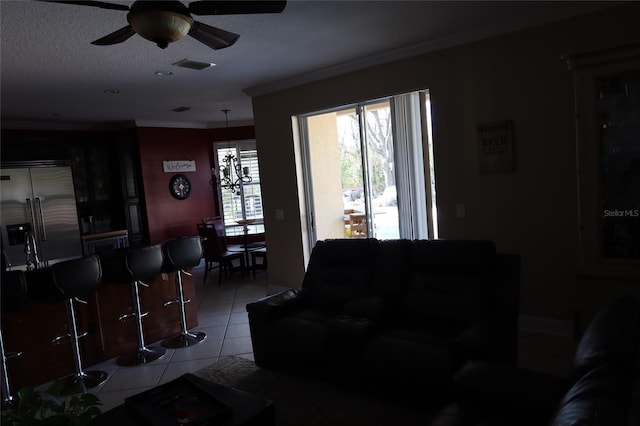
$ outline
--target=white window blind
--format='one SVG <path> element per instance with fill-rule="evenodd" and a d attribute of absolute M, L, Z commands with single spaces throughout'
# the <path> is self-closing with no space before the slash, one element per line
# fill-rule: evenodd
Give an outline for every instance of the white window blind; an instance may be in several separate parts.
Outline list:
<path fill-rule="evenodd" d="M 240 170 L 246 168 L 251 179 L 249 183 L 240 183 L 240 190 L 235 192 L 223 187 L 218 182 L 218 191 L 222 209 L 222 213 L 227 235 L 241 235 L 244 231 L 243 225 L 237 224 L 238 220 L 250 219 L 254 220 L 249 226 L 248 232 L 251 234 L 264 232 L 264 216 L 263 212 L 258 155 L 254 140 L 248 141 L 235 141 L 214 143 L 215 161 L 216 170 L 220 170 L 226 156 L 230 154 L 236 157 Z M 231 171 L 231 178 L 234 182 L 238 177 L 235 171 Z"/>

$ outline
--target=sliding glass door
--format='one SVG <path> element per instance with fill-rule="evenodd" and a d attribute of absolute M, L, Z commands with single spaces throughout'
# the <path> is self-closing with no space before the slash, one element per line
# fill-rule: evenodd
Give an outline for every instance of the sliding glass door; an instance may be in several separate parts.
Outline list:
<path fill-rule="evenodd" d="M 380 239 L 409 238 L 428 238 L 427 198 L 426 191 L 431 190 L 431 185 L 425 185 L 422 147 L 424 122 L 421 118 L 424 108 L 420 108 L 420 93 L 387 98 L 299 117 L 305 165 L 305 187 L 309 221 L 310 239 L 312 245 L 317 240 L 333 238 L 363 238 L 372 237 Z"/>

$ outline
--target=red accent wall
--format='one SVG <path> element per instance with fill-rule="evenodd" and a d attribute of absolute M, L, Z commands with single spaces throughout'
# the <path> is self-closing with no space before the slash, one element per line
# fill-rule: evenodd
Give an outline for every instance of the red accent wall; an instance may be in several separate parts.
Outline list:
<path fill-rule="evenodd" d="M 196 224 L 201 222 L 203 217 L 218 216 L 218 207 L 216 202 L 215 187 L 210 184 L 212 161 L 212 141 L 254 139 L 254 130 L 252 126 L 225 129 L 185 129 L 163 128 L 138 128 L 137 133 L 140 151 L 140 156 L 149 231 L 150 243 L 154 244 L 187 235 L 193 236 L 197 235 Z M 169 179 L 175 173 L 164 173 L 162 161 L 177 161 L 179 160 L 194 160 L 196 165 L 196 172 L 185 172 L 192 185 L 191 195 L 186 200 L 177 200 L 169 193 Z"/>

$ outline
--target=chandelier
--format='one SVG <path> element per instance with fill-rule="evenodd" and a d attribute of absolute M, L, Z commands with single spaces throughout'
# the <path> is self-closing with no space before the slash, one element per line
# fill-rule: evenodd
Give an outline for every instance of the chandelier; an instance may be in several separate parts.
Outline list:
<path fill-rule="evenodd" d="M 242 185 L 252 182 L 252 178 L 249 174 L 249 167 L 242 167 L 237 158 L 230 150 L 230 142 L 228 142 L 228 151 L 219 165 L 220 173 L 219 180 L 221 188 L 228 190 L 235 194 L 240 194 Z M 228 109 L 224 109 L 225 119 L 227 130 L 228 128 Z M 214 169 L 212 169 L 212 185 L 213 183 L 213 178 L 216 174 Z"/>

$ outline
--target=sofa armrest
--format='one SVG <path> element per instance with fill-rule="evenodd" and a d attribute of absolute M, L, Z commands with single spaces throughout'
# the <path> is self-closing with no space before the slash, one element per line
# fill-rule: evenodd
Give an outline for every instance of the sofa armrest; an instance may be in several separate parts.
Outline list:
<path fill-rule="evenodd" d="M 271 352 L 269 349 L 270 344 L 269 329 L 273 322 L 289 313 L 301 304 L 301 296 L 302 290 L 295 289 L 291 289 L 272 295 L 270 295 L 247 304 L 246 308 L 248 315 L 252 346 L 254 355 L 255 363 L 261 366 L 269 367 L 272 363 Z"/>
<path fill-rule="evenodd" d="M 298 289 L 289 289 L 276 294 L 270 295 L 249 303 L 245 306 L 249 316 L 258 316 L 265 320 L 271 319 L 282 315 L 289 312 L 300 304 L 302 290 Z"/>
<path fill-rule="evenodd" d="M 474 412 L 476 416 L 483 420 L 510 419 L 526 420 L 528 424 L 547 424 L 570 387 L 570 382 L 568 378 L 506 364 L 482 361 L 469 361 L 455 375 L 453 381 L 453 391 L 458 402 L 467 411 Z"/>

